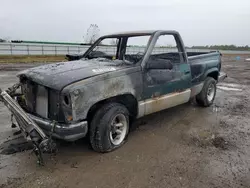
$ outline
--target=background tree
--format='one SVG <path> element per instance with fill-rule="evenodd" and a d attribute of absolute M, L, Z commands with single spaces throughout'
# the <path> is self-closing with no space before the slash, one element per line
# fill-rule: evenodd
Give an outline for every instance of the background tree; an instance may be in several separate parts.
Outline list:
<path fill-rule="evenodd" d="M 88 44 L 92 44 L 99 38 L 100 34 L 100 30 L 97 24 L 91 24 L 87 30 L 86 36 L 84 38 L 84 42 Z"/>

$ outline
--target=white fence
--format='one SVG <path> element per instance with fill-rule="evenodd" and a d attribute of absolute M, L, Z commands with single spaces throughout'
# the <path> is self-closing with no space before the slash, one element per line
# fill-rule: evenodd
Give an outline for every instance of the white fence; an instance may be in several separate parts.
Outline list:
<path fill-rule="evenodd" d="M 84 53 L 89 47 L 90 46 L 84 45 L 61 45 L 39 44 L 17 43 L 0 43 L 0 55 L 58 55 L 73 54 Z M 222 53 L 227 54 L 250 54 L 250 51 L 232 51 L 226 50 L 228 51 L 221 51 Z M 129 47 L 130 54 L 131 53 L 135 53 L 142 52 L 144 51 L 144 47 Z M 165 51 L 171 52 L 175 52 L 176 50 L 177 49 L 169 48 L 164 48 L 160 47 L 155 51 L 162 52 L 167 52 Z M 187 49 L 188 52 L 205 52 L 212 51 L 214 50 L 204 49 Z M 111 47 L 104 46 L 102 47 L 101 47 L 103 51 L 108 52 L 115 52 L 115 49 Z"/>
<path fill-rule="evenodd" d="M 90 46 L 76 45 L 52 45 L 38 44 L 12 43 L 0 43 L 0 55 L 62 55 L 76 53 L 80 53 L 86 51 L 89 47 Z"/>

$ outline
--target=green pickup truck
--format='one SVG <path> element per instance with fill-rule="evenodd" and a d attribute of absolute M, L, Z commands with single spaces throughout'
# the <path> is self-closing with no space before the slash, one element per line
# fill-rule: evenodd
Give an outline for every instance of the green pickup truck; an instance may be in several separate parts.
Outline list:
<path fill-rule="evenodd" d="M 28 69 L 18 74 L 20 82 L 12 88 L 1 92 L 1 99 L 11 111 L 21 129 L 35 144 L 38 149 L 48 148 L 50 136 L 69 141 L 74 141 L 87 135 L 94 150 L 100 152 L 109 152 L 119 147 L 126 141 L 131 123 L 134 119 L 185 103 L 194 97 L 198 104 L 204 107 L 208 107 L 213 103 L 216 93 L 216 84 L 227 76 L 221 72 L 221 54 L 217 52 L 187 52 L 180 35 L 175 31 L 156 30 L 152 31 L 127 32 L 109 35 L 101 37 L 82 55 L 67 55 L 68 62 L 56 63 Z"/>

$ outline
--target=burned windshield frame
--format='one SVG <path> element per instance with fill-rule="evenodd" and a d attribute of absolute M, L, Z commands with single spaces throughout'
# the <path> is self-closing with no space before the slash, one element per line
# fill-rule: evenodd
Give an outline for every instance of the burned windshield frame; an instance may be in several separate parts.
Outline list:
<path fill-rule="evenodd" d="M 93 51 L 103 40 L 108 39 L 118 39 L 119 40 L 117 46 L 117 51 L 120 44 L 121 38 L 114 36 L 112 37 L 102 37 L 100 38 L 91 46 L 90 47 L 84 54 L 83 57 L 85 58 L 89 57 L 87 56 L 90 55 L 91 51 L 92 53 Z"/>
<path fill-rule="evenodd" d="M 149 36 L 146 47 L 141 58 L 141 60 L 143 59 L 148 48 L 150 43 L 153 36 L 153 34 L 133 34 L 129 35 L 114 35 L 101 37 L 85 52 L 83 56 L 84 58 L 88 58 L 88 57 L 93 51 L 103 40 L 108 39 L 118 39 L 117 47 L 116 52 L 115 59 L 124 60 L 123 58 L 126 52 L 128 38 L 132 37 L 136 37 Z M 140 62 L 138 61 L 139 62 L 134 62 L 136 63 Z"/>

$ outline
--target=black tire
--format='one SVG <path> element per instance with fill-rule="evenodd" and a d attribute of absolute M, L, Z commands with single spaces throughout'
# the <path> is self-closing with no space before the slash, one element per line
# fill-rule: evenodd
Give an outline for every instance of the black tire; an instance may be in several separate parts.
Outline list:
<path fill-rule="evenodd" d="M 129 113 L 126 107 L 121 104 L 117 103 L 109 103 L 104 105 L 99 109 L 98 109 L 93 118 L 91 122 L 90 127 L 89 135 L 90 143 L 94 151 L 103 153 L 112 151 L 117 148 L 118 148 L 125 143 L 129 130 Z M 113 144 L 110 133 L 112 129 L 111 123 L 118 115 L 123 117 L 124 116 L 127 124 L 127 128 L 124 134 L 123 133 L 123 137 L 125 133 L 125 136 L 121 143 L 117 144 Z"/>
<path fill-rule="evenodd" d="M 209 107 L 212 103 L 213 105 L 214 98 L 215 100 L 216 92 L 216 81 L 215 79 L 211 77 L 207 77 L 205 80 L 204 85 L 202 90 L 196 97 L 196 101 L 199 105 L 205 107 Z M 208 94 L 210 87 L 213 87 L 214 91 L 213 95 L 212 93 L 210 98 L 208 95 Z"/>

